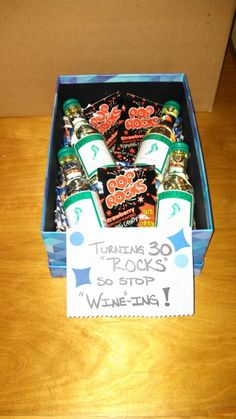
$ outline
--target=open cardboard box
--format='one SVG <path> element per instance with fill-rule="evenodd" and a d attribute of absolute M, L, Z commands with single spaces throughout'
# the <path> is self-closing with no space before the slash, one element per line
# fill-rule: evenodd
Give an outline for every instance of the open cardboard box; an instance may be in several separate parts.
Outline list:
<path fill-rule="evenodd" d="M 191 155 L 188 166 L 188 174 L 195 191 L 195 199 L 194 216 L 197 228 L 192 231 L 193 245 L 193 262 L 195 275 L 199 275 L 203 266 L 205 256 L 213 231 L 213 226 L 208 187 L 203 157 L 188 82 L 185 74 L 144 74 L 94 75 L 62 76 L 58 78 L 52 121 L 51 135 L 49 149 L 43 208 L 41 232 L 47 252 L 50 272 L 53 277 L 61 277 L 66 276 L 66 232 L 56 232 L 54 216 L 56 201 L 56 189 L 58 170 L 57 152 L 63 144 L 63 102 L 70 97 L 76 97 L 84 108 L 89 103 L 93 103 L 110 94 L 119 90 L 122 94 L 131 93 L 162 104 L 169 99 L 176 100 L 181 106 L 181 115 L 183 122 L 183 132 L 185 141 L 189 146 Z M 132 234 L 132 229 L 124 229 L 124 234 Z"/>

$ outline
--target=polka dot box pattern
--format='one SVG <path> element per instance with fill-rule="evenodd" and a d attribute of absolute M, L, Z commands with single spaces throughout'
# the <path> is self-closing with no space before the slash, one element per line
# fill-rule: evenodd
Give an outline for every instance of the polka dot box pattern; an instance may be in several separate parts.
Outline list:
<path fill-rule="evenodd" d="M 152 100 L 161 104 L 170 99 L 178 101 L 181 106 L 181 115 L 183 122 L 183 132 L 185 141 L 189 145 L 191 156 L 189 163 L 189 176 L 195 191 L 195 206 L 194 215 L 197 227 L 192 231 L 193 243 L 193 259 L 195 275 L 199 275 L 203 267 L 205 255 L 213 233 L 213 225 L 208 186 L 202 151 L 189 87 L 186 75 L 182 73 L 174 74 L 129 74 L 107 75 L 86 75 L 64 76 L 58 77 L 52 119 L 51 136 L 49 145 L 48 156 L 41 228 L 41 232 L 48 258 L 48 264 L 50 272 L 53 277 L 66 277 L 66 233 L 55 231 L 54 215 L 56 199 L 55 193 L 58 169 L 57 152 L 63 143 L 63 124 L 62 120 L 63 114 L 62 107 L 63 101 L 70 97 L 78 98 L 83 108 L 89 103 L 93 103 L 106 96 L 118 90 L 123 94 L 130 93 Z"/>

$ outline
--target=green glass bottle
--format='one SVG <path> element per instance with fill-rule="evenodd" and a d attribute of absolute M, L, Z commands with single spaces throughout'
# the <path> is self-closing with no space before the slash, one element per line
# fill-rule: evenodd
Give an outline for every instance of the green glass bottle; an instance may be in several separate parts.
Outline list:
<path fill-rule="evenodd" d="M 64 102 L 63 107 L 64 112 L 70 121 L 74 129 L 74 135 L 73 133 L 71 144 L 75 151 L 83 167 L 86 176 L 92 183 L 96 182 L 97 174 L 97 167 L 106 167 L 115 165 L 114 160 L 109 150 L 103 137 L 96 128 L 92 127 L 87 121 L 83 115 L 82 108 L 78 100 L 73 98 L 70 98 Z"/>
<path fill-rule="evenodd" d="M 182 226 L 186 225 L 191 226 L 193 225 L 194 189 L 189 181 L 187 173 L 187 161 L 189 157 L 189 148 L 187 144 L 179 141 L 171 146 L 169 165 L 168 170 L 158 190 L 158 198 L 157 219 L 156 224 L 157 226 L 176 225 L 178 224 Z"/>
<path fill-rule="evenodd" d="M 64 147 L 59 150 L 57 155 L 59 163 L 62 169 L 63 174 L 65 179 L 65 183 L 66 195 L 69 196 L 79 191 L 89 189 L 89 185 L 88 181 L 84 176 L 82 167 L 76 155 L 75 150 L 71 147 Z"/>
<path fill-rule="evenodd" d="M 155 127 L 151 128 L 145 135 L 142 142 L 141 146 L 138 152 L 135 160 L 135 164 L 139 166 L 150 165 L 154 165 L 157 173 L 158 179 L 161 181 L 165 173 L 166 169 L 168 165 L 169 151 L 172 144 L 176 141 L 175 136 L 173 130 L 174 123 L 180 112 L 180 105 L 174 101 L 170 100 L 165 102 L 162 109 L 162 115 L 160 118 L 159 124 Z"/>

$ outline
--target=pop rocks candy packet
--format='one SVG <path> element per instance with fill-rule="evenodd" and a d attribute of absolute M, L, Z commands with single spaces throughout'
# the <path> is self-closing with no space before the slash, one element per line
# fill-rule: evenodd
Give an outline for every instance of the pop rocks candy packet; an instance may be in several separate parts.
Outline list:
<path fill-rule="evenodd" d="M 162 105 L 159 104 L 147 99 L 137 96 L 133 94 L 127 93 L 124 100 L 119 124 L 120 126 L 114 151 L 114 155 L 117 161 L 124 162 L 131 164 L 133 163 L 143 138 L 146 132 L 153 127 L 157 126 L 159 121 L 159 117 L 161 113 Z"/>
<path fill-rule="evenodd" d="M 154 166 L 136 167 L 132 167 L 112 166 L 114 167 L 98 168 L 98 189 L 101 203 L 105 214 L 108 227 L 151 227 L 155 226 L 155 216 L 157 195 L 156 186 L 156 174 Z"/>

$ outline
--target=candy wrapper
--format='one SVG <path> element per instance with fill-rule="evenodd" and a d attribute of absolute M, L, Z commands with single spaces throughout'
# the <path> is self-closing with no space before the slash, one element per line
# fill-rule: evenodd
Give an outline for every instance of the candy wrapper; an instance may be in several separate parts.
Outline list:
<path fill-rule="evenodd" d="M 73 133 L 73 128 L 69 120 L 66 116 L 63 116 L 64 129 L 63 142 L 63 146 L 70 146 L 71 144 L 71 140 Z"/>
<path fill-rule="evenodd" d="M 132 164 L 135 158 L 141 142 L 146 132 L 153 127 L 157 126 L 162 107 L 160 104 L 151 101 L 134 95 L 127 92 L 123 105 L 120 120 L 120 126 L 114 151 L 114 155 L 116 160 Z"/>
<path fill-rule="evenodd" d="M 184 141 L 183 129 L 182 122 L 182 118 L 180 117 L 178 117 L 175 122 L 175 123 L 173 127 L 173 131 L 177 142 Z"/>
<path fill-rule="evenodd" d="M 108 227 L 151 227 L 155 226 L 156 197 L 156 175 L 154 166 L 136 167 L 123 167 L 116 166 L 107 168 L 98 168 L 98 187 L 100 199 L 105 214 Z"/>
<path fill-rule="evenodd" d="M 56 187 L 56 202 L 55 217 L 56 231 L 66 231 L 68 224 L 66 218 L 65 212 L 63 208 L 63 203 L 65 199 L 66 195 L 66 193 L 65 186 L 61 185 Z"/>
<path fill-rule="evenodd" d="M 86 118 L 90 124 L 98 130 L 103 136 L 106 142 L 109 149 L 113 150 L 116 140 L 119 127 L 119 121 L 121 113 L 122 98 L 121 97 L 120 92 L 116 92 L 106 97 L 91 105 L 88 105 L 87 108 L 83 109 L 83 113 Z"/>

